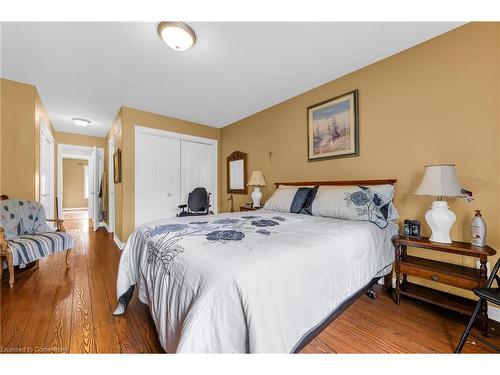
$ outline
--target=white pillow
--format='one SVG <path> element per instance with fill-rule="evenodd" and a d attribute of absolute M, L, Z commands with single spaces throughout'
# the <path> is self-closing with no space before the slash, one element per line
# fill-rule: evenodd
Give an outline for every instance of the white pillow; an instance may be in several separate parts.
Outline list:
<path fill-rule="evenodd" d="M 294 198 L 299 186 L 291 186 L 279 185 L 279 187 L 265 203 L 264 208 L 268 210 L 280 212 L 289 212 Z"/>
<path fill-rule="evenodd" d="M 386 227 L 388 221 L 397 219 L 399 216 L 392 202 L 394 191 L 394 185 L 385 185 L 355 186 L 320 186 L 312 205 L 312 214 L 315 216 L 329 217 L 341 219 L 358 220 L 370 221 L 382 228 Z"/>

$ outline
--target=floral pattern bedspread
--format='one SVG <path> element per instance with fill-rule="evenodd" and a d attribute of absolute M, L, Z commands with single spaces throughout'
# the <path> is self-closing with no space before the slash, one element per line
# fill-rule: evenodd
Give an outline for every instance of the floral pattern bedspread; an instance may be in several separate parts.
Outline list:
<path fill-rule="evenodd" d="M 291 352 L 306 334 L 320 323 L 345 300 L 387 269 L 395 258 L 391 239 L 398 231 L 394 223 L 382 229 L 369 222 L 341 220 L 296 214 L 278 213 L 262 209 L 258 211 L 171 219 L 147 224 L 139 228 L 131 235 L 121 256 L 117 284 L 118 306 L 114 314 L 123 314 L 136 286 L 141 302 L 148 304 L 163 348 L 168 352 Z"/>

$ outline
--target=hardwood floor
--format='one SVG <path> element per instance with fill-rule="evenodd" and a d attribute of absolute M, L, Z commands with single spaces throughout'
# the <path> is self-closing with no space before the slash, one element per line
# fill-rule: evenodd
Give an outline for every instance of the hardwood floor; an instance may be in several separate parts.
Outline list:
<path fill-rule="evenodd" d="M 158 340 L 155 328 L 147 306 L 139 302 L 135 295 L 125 315 L 116 318 L 111 314 L 116 305 L 115 284 L 120 252 L 113 241 L 112 235 L 104 229 L 93 232 L 87 219 L 79 219 L 78 213 L 64 212 L 66 230 L 75 237 L 77 244 L 71 255 L 71 268 L 65 269 L 64 254 L 56 254 L 41 260 L 39 269 L 30 269 L 17 273 L 14 286 L 11 290 L 4 279 L 1 285 L 0 305 L 1 313 L 0 336 L 0 352 L 131 353 L 154 353 L 163 352 Z M 377 287 L 378 298 L 373 300 L 365 296 L 359 299 L 309 344 L 303 349 L 302 353 L 451 353 L 464 329 L 465 319 L 452 313 L 404 298 L 400 306 L 396 306 L 382 288 Z M 479 342 L 475 346 L 470 338 L 464 349 L 466 353 L 491 352 L 490 348 Z M 493 342 L 500 346 L 499 325 L 494 323 L 491 330 Z"/>

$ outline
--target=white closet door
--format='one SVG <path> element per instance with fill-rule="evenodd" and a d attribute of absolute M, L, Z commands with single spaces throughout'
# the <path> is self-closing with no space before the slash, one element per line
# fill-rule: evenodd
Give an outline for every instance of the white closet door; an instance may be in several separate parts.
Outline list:
<path fill-rule="evenodd" d="M 140 225 L 148 222 L 165 218 L 173 217 L 177 214 L 180 201 L 180 140 L 157 135 L 148 134 L 136 132 L 136 156 L 135 175 L 136 201 L 135 205 L 136 209 L 136 218 L 135 223 L 136 227 Z"/>
<path fill-rule="evenodd" d="M 214 205 L 214 190 L 215 186 L 214 181 L 215 170 L 214 159 L 214 145 L 182 140 L 181 143 L 181 201 L 187 204 L 188 195 L 195 187 L 204 187 L 208 192 L 212 194 L 211 199 L 212 210 Z"/>

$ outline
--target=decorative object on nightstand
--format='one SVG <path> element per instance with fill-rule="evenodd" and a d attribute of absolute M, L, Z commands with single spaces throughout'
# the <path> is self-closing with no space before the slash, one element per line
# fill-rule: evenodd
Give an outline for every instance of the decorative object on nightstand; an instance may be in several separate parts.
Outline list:
<path fill-rule="evenodd" d="M 250 186 L 254 186 L 254 190 L 251 195 L 253 202 L 253 207 L 256 208 L 260 208 L 260 201 L 262 197 L 262 192 L 261 194 L 260 187 L 262 186 L 266 186 L 266 184 L 263 173 L 262 171 L 253 171 L 251 175 L 250 179 L 247 185 Z"/>
<path fill-rule="evenodd" d="M 483 247 L 486 245 L 486 241 L 487 227 L 485 222 L 481 214 L 481 210 L 475 210 L 475 215 L 471 223 L 470 227 L 471 239 L 471 243 L 475 246 Z"/>
<path fill-rule="evenodd" d="M 484 288 L 487 284 L 487 258 L 496 254 L 495 250 L 489 246 L 481 247 L 474 246 L 470 243 L 454 241 L 450 244 L 443 244 L 432 242 L 427 238 L 416 239 L 400 235 L 392 238 L 396 251 L 395 269 L 396 277 L 395 302 L 400 304 L 400 295 L 404 295 L 467 315 L 472 316 L 476 305 L 476 301 L 465 298 L 413 283 L 407 281 L 407 275 L 409 275 L 463 289 L 470 290 L 477 288 Z M 436 252 L 456 254 L 475 258 L 479 258 L 480 269 L 433 260 L 419 256 L 412 256 L 407 254 L 407 247 L 418 248 Z M 480 311 L 479 319 L 481 323 L 483 334 L 487 335 L 488 329 L 487 301 L 484 301 Z"/>
<path fill-rule="evenodd" d="M 429 241 L 441 243 L 452 243 L 449 233 L 452 226 L 456 220 L 456 216 L 448 207 L 448 203 L 441 198 L 446 197 L 463 197 L 462 188 L 459 183 L 455 170 L 455 165 L 449 164 L 441 164 L 437 165 L 429 165 L 425 166 L 425 171 L 424 176 L 419 186 L 415 192 L 416 195 L 425 195 L 438 197 L 438 199 L 432 203 L 431 209 L 426 212 L 425 217 L 427 223 L 433 232 Z"/>

